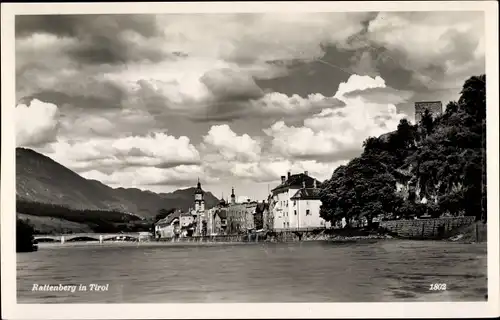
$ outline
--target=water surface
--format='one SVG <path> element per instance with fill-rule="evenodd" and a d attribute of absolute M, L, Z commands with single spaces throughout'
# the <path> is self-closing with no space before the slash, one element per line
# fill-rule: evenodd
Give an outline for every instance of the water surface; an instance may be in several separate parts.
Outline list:
<path fill-rule="evenodd" d="M 377 302 L 400 301 L 484 301 L 487 293 L 486 243 L 475 244 L 423 241 L 404 241 L 395 240 L 370 243 L 335 244 L 319 242 L 213 245 L 163 245 L 143 243 L 136 245 L 41 246 L 38 252 L 17 254 L 17 282 L 19 303 L 139 303 L 224 302 Z M 32 291 L 33 285 L 55 284 L 68 285 L 109 284 L 107 291 L 43 292 Z M 446 291 L 429 291 L 432 283 L 446 283 Z"/>

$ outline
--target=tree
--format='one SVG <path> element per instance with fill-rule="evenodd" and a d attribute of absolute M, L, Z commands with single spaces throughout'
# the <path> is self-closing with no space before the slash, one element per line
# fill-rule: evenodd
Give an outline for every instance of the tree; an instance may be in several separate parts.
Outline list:
<path fill-rule="evenodd" d="M 33 251 L 34 238 L 33 236 L 35 232 L 34 228 L 27 222 L 21 219 L 17 219 L 16 226 L 16 252 L 28 252 Z"/>
<path fill-rule="evenodd" d="M 320 196 L 322 203 L 320 214 L 327 221 L 336 222 L 344 217 L 349 221 L 367 216 L 369 222 L 375 215 L 397 213 L 403 217 L 418 216 L 428 213 L 432 216 L 438 216 L 444 213 L 455 215 L 467 214 L 486 221 L 487 217 L 486 210 L 486 114 L 485 75 L 469 78 L 464 84 L 458 102 L 448 102 L 445 113 L 435 118 L 426 109 L 420 122 L 414 126 L 404 119 L 400 121 L 397 130 L 389 134 L 387 138 L 368 137 L 363 144 L 364 150 L 360 157 L 351 160 L 347 165 L 338 167 L 333 173 L 331 178 L 323 184 Z M 407 186 L 409 190 L 406 199 L 398 196 L 395 189 L 397 183 Z M 427 203 L 420 203 L 425 196 Z"/>
<path fill-rule="evenodd" d="M 430 135 L 432 132 L 434 128 L 434 120 L 432 115 L 427 108 L 425 110 L 422 116 L 420 123 L 424 131 L 426 136 Z"/>
<path fill-rule="evenodd" d="M 349 221 L 366 218 L 369 224 L 372 224 L 372 219 L 380 214 L 387 214 L 393 211 L 398 202 L 395 190 L 396 179 L 390 174 L 390 168 L 381 161 L 375 153 L 369 153 L 352 160 L 345 166 L 339 167 L 333 174 L 331 179 L 326 181 L 320 193 L 320 198 L 322 202 L 320 213 L 322 218 L 333 223 L 338 221 L 345 217 Z"/>

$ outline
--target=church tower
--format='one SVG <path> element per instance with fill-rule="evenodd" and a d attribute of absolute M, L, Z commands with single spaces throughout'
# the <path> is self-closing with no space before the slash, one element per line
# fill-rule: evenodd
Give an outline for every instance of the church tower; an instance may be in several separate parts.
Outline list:
<path fill-rule="evenodd" d="M 236 200 L 234 192 L 234 187 L 232 188 L 231 199 L 231 203 L 233 206 L 236 202 Z"/>
<path fill-rule="evenodd" d="M 195 193 L 195 211 L 198 212 L 196 213 L 205 211 L 204 191 L 202 190 L 200 182 L 198 178 L 197 188 L 196 186 Z"/>

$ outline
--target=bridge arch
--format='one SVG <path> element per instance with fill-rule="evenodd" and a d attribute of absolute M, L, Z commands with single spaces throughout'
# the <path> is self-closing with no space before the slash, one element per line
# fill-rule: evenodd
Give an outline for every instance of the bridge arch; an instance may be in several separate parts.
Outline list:
<path fill-rule="evenodd" d="M 74 234 L 50 235 L 35 235 L 34 239 L 40 242 L 47 242 L 86 241 L 108 241 L 113 239 L 122 240 L 141 240 L 141 233 L 106 233 L 108 234 L 100 233 L 76 233 Z"/>

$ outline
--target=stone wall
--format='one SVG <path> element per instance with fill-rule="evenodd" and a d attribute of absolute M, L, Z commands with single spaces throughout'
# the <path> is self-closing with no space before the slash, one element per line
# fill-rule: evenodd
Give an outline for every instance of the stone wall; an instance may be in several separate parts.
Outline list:
<path fill-rule="evenodd" d="M 408 220 L 402 220 L 380 221 L 380 227 L 389 231 L 396 233 L 399 237 L 415 239 L 441 239 L 450 236 L 451 231 L 462 226 L 471 224 L 475 221 L 475 217 L 471 216 L 466 217 L 446 218 L 430 219 Z"/>

